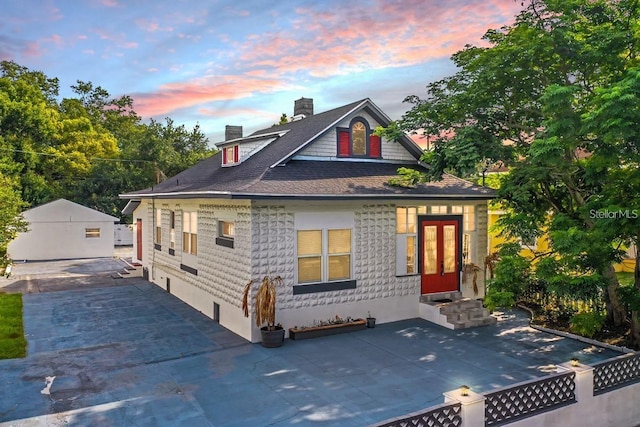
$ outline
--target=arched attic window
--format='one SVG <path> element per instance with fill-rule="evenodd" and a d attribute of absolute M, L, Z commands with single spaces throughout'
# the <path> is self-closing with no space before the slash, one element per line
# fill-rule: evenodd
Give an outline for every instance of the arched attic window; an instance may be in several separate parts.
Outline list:
<path fill-rule="evenodd" d="M 381 140 L 379 136 L 373 135 L 368 123 L 365 119 L 358 117 L 351 121 L 349 128 L 337 128 L 337 149 L 338 157 L 354 157 L 381 158 Z"/>

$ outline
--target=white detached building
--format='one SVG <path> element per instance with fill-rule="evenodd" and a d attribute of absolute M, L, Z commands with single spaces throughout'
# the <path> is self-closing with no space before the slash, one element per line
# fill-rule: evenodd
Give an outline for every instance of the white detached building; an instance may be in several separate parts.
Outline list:
<path fill-rule="evenodd" d="M 312 99 L 301 98 L 295 102 L 293 121 L 243 136 L 241 126 L 227 126 L 226 141 L 217 144 L 221 151 L 189 169 L 153 187 L 120 196 L 130 200 L 125 213 L 132 213 L 135 226 L 134 257 L 143 265 L 147 278 L 229 329 L 251 341 L 258 341 L 261 335 L 252 318 L 244 318 L 240 307 L 244 284 L 269 273 L 282 276 L 287 286 L 279 290 L 276 320 L 286 329 L 336 317 L 366 317 L 369 311 L 380 323 L 420 317 L 433 321 L 445 319 L 424 301 L 441 300 L 462 296 L 475 299 L 483 296 L 482 273 L 474 283 L 463 279 L 463 269 L 484 264 L 487 248 L 487 201 L 493 197 L 493 191 L 447 174 L 441 181 L 405 186 L 392 185 L 400 166 L 425 172 L 425 166 L 418 161 L 423 150 L 407 137 L 389 142 L 373 134 L 375 127 L 389 125 L 390 119 L 368 98 L 314 115 Z"/>
<path fill-rule="evenodd" d="M 15 240 L 9 243 L 8 250 L 9 256 L 15 260 L 44 260 L 107 257 L 114 256 L 114 223 L 120 219 L 64 199 L 59 199 L 23 212 L 23 216 L 28 223 L 28 232 L 20 233 Z"/>

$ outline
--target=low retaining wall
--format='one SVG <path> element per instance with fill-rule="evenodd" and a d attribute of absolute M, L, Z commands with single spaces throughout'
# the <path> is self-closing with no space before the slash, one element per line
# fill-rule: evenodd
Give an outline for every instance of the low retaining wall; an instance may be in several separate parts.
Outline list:
<path fill-rule="evenodd" d="M 557 372 L 545 377 L 508 386 L 481 394 L 459 389 L 444 393 L 445 404 L 376 424 L 372 427 L 431 426 L 485 427 L 507 425 L 515 427 L 539 427 L 555 425 L 566 427 L 582 427 L 586 425 L 631 427 L 637 425 L 640 419 L 640 408 L 637 398 L 640 394 L 640 353 L 630 353 L 590 365 L 567 362 L 557 367 Z M 442 418 L 435 423 L 426 421 L 426 414 L 440 414 L 443 408 L 451 408 L 460 404 L 459 419 L 449 420 Z"/>

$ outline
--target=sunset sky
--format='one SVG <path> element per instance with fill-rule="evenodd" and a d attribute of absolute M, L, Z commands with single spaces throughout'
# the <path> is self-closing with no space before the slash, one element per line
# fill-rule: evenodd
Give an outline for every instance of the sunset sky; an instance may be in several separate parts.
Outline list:
<path fill-rule="evenodd" d="M 316 113 L 368 97 L 395 120 L 410 107 L 402 102 L 406 95 L 423 95 L 426 83 L 452 74 L 455 70 L 448 57 L 468 44 L 480 44 L 485 30 L 511 24 L 522 3 L 512 0 L 331 0 L 315 1 L 221 0 L 213 1 L 170 0 L 0 0 L 0 60 L 9 60 L 60 79 L 61 97 L 74 96 L 69 87 L 80 80 L 105 88 L 112 96 L 128 95 L 134 98 L 134 110 L 145 119 L 170 117 L 177 123 L 192 127 L 198 122 L 212 145 L 222 140 L 225 124 L 243 125 L 245 134 L 277 122 L 282 113 L 292 114 L 294 100 L 303 97 L 313 98 Z"/>

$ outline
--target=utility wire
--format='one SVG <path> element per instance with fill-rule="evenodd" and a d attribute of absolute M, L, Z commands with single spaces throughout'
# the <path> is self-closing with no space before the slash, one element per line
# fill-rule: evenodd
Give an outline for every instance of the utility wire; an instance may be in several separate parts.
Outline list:
<path fill-rule="evenodd" d="M 0 148 L 0 150 L 5 151 L 17 152 L 21 153 L 34 154 L 43 156 L 56 157 L 66 157 L 71 158 L 71 155 L 60 154 L 48 153 L 33 151 L 16 149 L 4 148 Z M 92 161 L 108 161 L 121 162 L 144 163 L 156 163 L 155 161 L 147 160 L 127 159 L 107 158 L 91 157 L 87 157 L 87 160 Z"/>

